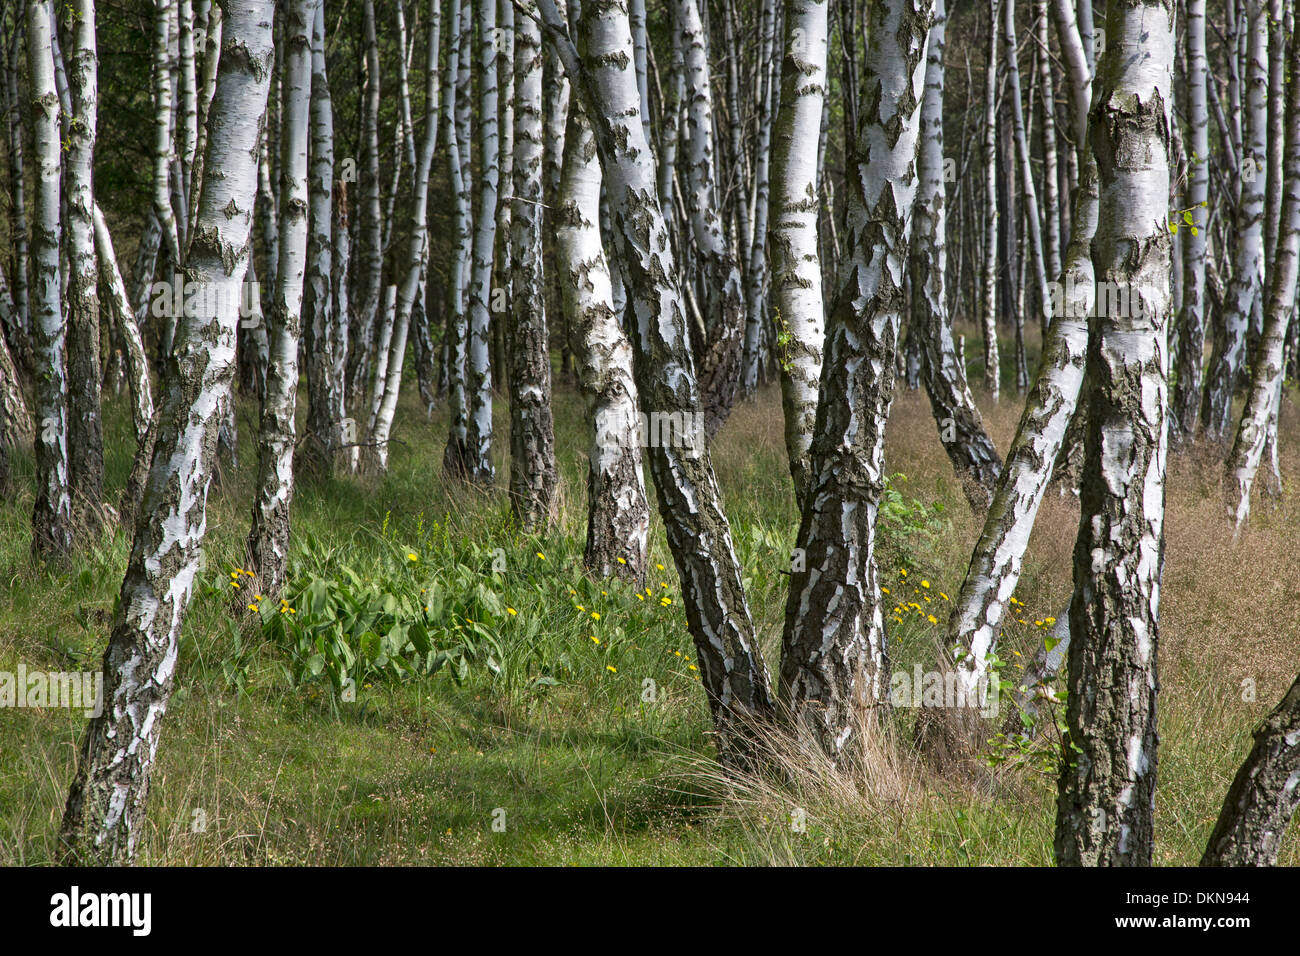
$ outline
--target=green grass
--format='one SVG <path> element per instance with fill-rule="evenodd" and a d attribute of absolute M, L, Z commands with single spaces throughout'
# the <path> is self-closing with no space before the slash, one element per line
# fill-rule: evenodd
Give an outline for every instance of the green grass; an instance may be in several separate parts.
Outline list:
<path fill-rule="evenodd" d="M 294 658 L 270 601 L 253 613 L 246 588 L 231 588 L 231 571 L 242 567 L 255 461 L 252 406 L 241 405 L 241 463 L 215 486 L 209 500 L 207 561 L 184 627 L 178 683 L 163 729 L 141 862 L 172 864 L 615 864 L 1050 863 L 1055 783 L 1028 767 L 1009 766 L 975 786 L 926 778 L 908 758 L 908 713 L 899 714 L 873 779 L 852 786 L 806 779 L 779 786 L 763 781 L 720 782 L 713 768 L 707 711 L 671 560 L 655 520 L 649 597 L 584 575 L 586 428 L 576 394 L 561 385 L 556 399 L 562 514 L 551 533 L 534 538 L 515 531 L 502 493 L 487 495 L 445 485 L 439 472 L 446 422 L 405 401 L 399 410 L 389 473 L 382 478 L 343 478 L 299 487 L 294 508 L 294 624 L 311 623 L 312 610 L 297 594 L 308 580 L 332 581 L 358 601 L 392 597 L 401 617 L 426 624 L 435 647 L 472 644 L 463 680 L 452 665 L 402 678 L 388 671 L 363 677 L 350 702 L 325 678 L 293 680 Z M 94 670 L 99 664 L 130 543 L 122 529 L 83 549 L 69 570 L 52 574 L 29 563 L 32 462 L 18 455 L 18 499 L 0 505 L 0 669 Z M 944 615 L 939 591 L 956 592 L 974 529 L 942 456 L 904 444 L 891 449 L 891 469 L 908 474 L 881 543 L 882 580 L 924 607 L 890 623 L 891 647 L 898 667 L 931 666 Z M 776 669 L 796 517 L 781 441 L 780 400 L 766 391 L 725 430 L 715 456 L 761 644 L 770 669 Z M 1227 691 L 1197 690 L 1196 676 L 1214 664 L 1192 659 L 1162 700 L 1159 862 L 1194 862 L 1247 740 L 1249 719 L 1223 713 Z M 84 718 L 78 711 L 0 709 L 0 864 L 50 864 Z M 1056 554 L 1030 555 L 1020 595 L 1041 614 L 1057 613 L 1068 592 L 1069 571 Z M 126 403 L 114 398 L 106 409 L 109 494 L 121 493 L 132 449 Z M 1030 619 L 1010 626 L 1003 646 L 1029 654 L 1042 634 Z M 901 430 L 925 432 L 924 400 L 903 396 Z M 498 489 L 504 484 L 505 404 L 497 408 Z M 796 810 L 808 817 L 802 832 L 790 826 Z M 1255 716 L 1273 700 L 1271 686 L 1254 709 Z M 1296 862 L 1294 837 L 1283 858 Z"/>

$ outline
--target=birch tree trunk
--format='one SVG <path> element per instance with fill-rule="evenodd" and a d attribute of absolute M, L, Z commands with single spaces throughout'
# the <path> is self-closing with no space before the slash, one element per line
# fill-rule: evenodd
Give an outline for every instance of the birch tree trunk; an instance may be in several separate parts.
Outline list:
<path fill-rule="evenodd" d="M 1232 396 L 1245 354 L 1251 313 L 1262 298 L 1263 264 L 1263 229 L 1267 148 L 1268 18 L 1265 0 L 1246 0 L 1245 13 L 1249 43 L 1247 87 L 1240 175 L 1241 194 L 1237 205 L 1236 242 L 1232 278 L 1224 308 L 1222 333 L 1211 359 L 1202 417 L 1208 436 L 1216 440 L 1224 440 L 1230 425 Z"/>
<path fill-rule="evenodd" d="M 710 439 L 727 419 L 738 390 L 743 349 L 744 307 L 741 273 L 725 235 L 717 168 L 708 45 L 696 0 L 675 0 L 675 8 L 684 56 L 686 101 L 685 149 L 687 204 L 695 250 L 699 260 L 705 338 L 696 344 L 706 432 Z"/>
<path fill-rule="evenodd" d="M 176 0 L 154 0 L 153 45 L 152 49 L 154 129 L 153 158 L 153 210 L 159 222 L 165 245 L 174 267 L 178 267 L 183 261 L 180 249 L 177 220 L 170 200 L 170 183 L 174 144 L 172 136 L 172 91 L 169 46 L 170 26 L 173 20 Z"/>
<path fill-rule="evenodd" d="M 998 30 L 1000 3 L 1013 0 L 988 0 L 990 30 L 985 75 L 985 108 L 983 134 L 985 217 L 980 315 L 984 348 L 984 384 L 994 402 L 998 400 L 1000 392 L 1000 363 L 997 333 L 998 228 L 999 222 L 997 187 L 997 96 Z"/>
<path fill-rule="evenodd" d="M 946 13 L 944 0 L 936 0 L 934 22 L 930 33 L 925 96 L 922 101 L 922 131 L 918 153 L 919 182 L 910 255 L 911 309 L 909 336 L 917 341 L 923 356 L 921 372 L 942 442 L 970 504 L 977 514 L 987 511 L 993 487 L 1001 473 L 1001 462 L 968 386 L 964 367 L 958 362 L 947 305 L 946 269 L 947 231 L 943 122 Z"/>
<path fill-rule="evenodd" d="M 373 0 L 365 0 L 363 5 L 366 78 L 362 108 L 362 207 L 359 236 L 361 258 L 359 304 L 355 314 L 349 360 L 348 407 L 363 407 L 375 352 L 374 348 L 375 326 L 381 305 L 383 253 L 383 222 L 381 199 L 378 118 L 380 103 L 380 85 L 378 47 Z"/>
<path fill-rule="evenodd" d="M 1055 81 L 1053 75 L 1049 28 L 1048 0 L 1034 0 L 1033 8 L 1036 25 L 1038 80 L 1042 108 L 1043 194 L 1043 217 L 1045 228 L 1046 273 L 1049 278 L 1059 275 L 1062 267 L 1061 254 L 1061 232 L 1064 218 L 1060 202 L 1057 138 Z"/>
<path fill-rule="evenodd" d="M 543 59 L 540 29 L 530 15 L 516 15 L 512 237 L 511 241 L 512 289 L 511 295 L 514 319 L 509 328 L 511 423 L 510 494 L 513 514 L 525 530 L 545 529 L 554 518 L 557 475 L 554 453 L 554 432 L 551 405 L 552 392 L 542 258 L 543 136 Z"/>
<path fill-rule="evenodd" d="M 1188 123 L 1190 130 L 1190 173 L 1186 195 L 1196 225 L 1180 231 L 1184 255 L 1183 301 L 1179 318 L 1179 364 L 1173 404 L 1174 415 L 1171 423 L 1182 437 L 1190 438 L 1195 434 L 1201 402 L 1206 324 L 1206 270 L 1207 242 L 1205 209 L 1209 198 L 1210 149 L 1208 133 L 1206 23 L 1206 0 L 1186 0 L 1187 72 L 1186 76 Z"/>
<path fill-rule="evenodd" d="M 26 24 L 28 76 L 36 170 L 35 213 L 33 225 L 31 320 L 35 362 L 34 411 L 37 429 L 35 446 L 36 482 L 32 548 L 37 560 L 62 561 L 72 546 L 72 525 L 68 433 L 65 322 L 62 304 L 60 273 L 60 175 L 61 169 L 59 104 L 54 75 L 50 0 L 34 0 L 28 5 Z"/>
<path fill-rule="evenodd" d="M 23 119 L 27 108 L 21 103 L 18 77 L 23 37 L 23 16 L 15 9 L 15 28 L 5 54 L 7 121 L 12 214 L 13 275 L 12 279 L 13 317 L 5 330 L 12 335 L 16 331 L 22 334 L 10 339 L 9 345 L 14 350 L 17 366 L 30 370 L 34 367 L 28 340 L 31 330 L 29 284 L 30 261 L 27 230 L 26 175 L 26 134 Z"/>
<path fill-rule="evenodd" d="M 312 59 L 312 34 L 319 0 L 291 0 L 285 9 L 281 63 L 281 116 L 280 243 L 276 285 L 270 322 L 271 348 L 260 427 L 258 476 L 248 547 L 261 592 L 276 598 L 287 582 L 291 506 L 294 490 L 294 453 L 296 442 L 296 402 L 299 379 L 298 353 L 302 324 L 301 312 L 306 265 L 308 193 L 308 136 Z"/>
<path fill-rule="evenodd" d="M 1281 229 L 1270 272 L 1272 282 L 1267 301 L 1265 325 L 1255 360 L 1250 388 L 1227 467 L 1228 487 L 1228 507 L 1238 531 L 1249 517 L 1251 492 L 1270 435 L 1270 426 L 1276 415 L 1282 387 L 1284 347 L 1296 303 L 1297 279 L 1297 256 L 1300 252 L 1300 82 L 1293 81 L 1287 95 L 1286 118 L 1285 192 L 1281 213 Z M 1289 60 L 1292 76 L 1300 79 L 1300 42 L 1292 41 Z"/>
<path fill-rule="evenodd" d="M 602 174 L 590 125 L 576 97 L 569 105 L 556 240 L 563 309 L 567 310 L 580 347 L 578 358 L 579 383 L 592 427 L 588 475 L 588 519 L 584 566 L 600 578 L 617 577 L 644 588 L 648 569 L 649 513 L 643 478 L 636 388 L 633 377 L 632 348 L 614 305 L 612 284 L 599 229 Z"/>
<path fill-rule="evenodd" d="M 827 93 L 828 0 L 795 0 L 787 10 L 781 61 L 781 105 L 774 132 L 772 181 L 775 187 L 769 233 L 772 267 L 772 295 L 777 324 L 787 334 L 783 353 L 779 356 L 786 446 L 797 501 L 803 502 L 810 480 L 809 454 L 817 412 L 825 326 L 821 266 L 818 249 L 819 169 L 817 154 L 806 147 L 818 137 Z"/>
<path fill-rule="evenodd" d="M 929 29 L 933 13 L 932 0 L 888 0 L 869 7 L 862 88 L 872 92 L 859 103 L 859 126 L 849 159 L 850 190 L 846 218 L 848 253 L 843 284 L 828 317 L 821 392 L 810 458 L 811 483 L 803 507 L 788 600 L 782 650 L 780 696 L 792 723 L 835 761 L 852 764 L 861 758 L 864 724 L 888 704 L 889 665 L 874 552 L 877 514 L 885 482 L 884 433 L 892 398 L 913 207 L 917 191 L 915 160 L 921 124 Z"/>
<path fill-rule="evenodd" d="M 700 399 L 682 299 L 657 190 L 656 170 L 642 128 L 627 7 L 622 0 L 584 6 L 580 23 L 581 62 L 552 0 L 537 0 L 543 20 L 579 91 L 594 130 L 627 282 L 637 385 L 643 411 L 671 416 L 677 423 L 693 423 L 683 441 L 652 441 L 647 451 L 669 542 L 682 585 L 684 605 L 713 718 L 720 761 L 726 766 L 751 765 L 756 756 L 752 725 L 770 720 L 773 710 L 767 676 L 744 594 L 742 578 L 709 455 L 701 439 Z"/>
<path fill-rule="evenodd" d="M 61 831 L 65 863 L 124 863 L 134 858 L 141 837 L 151 774 L 175 674 L 179 634 L 197 573 L 206 525 L 206 498 L 215 443 L 215 424 L 221 400 L 231 389 L 240 287 L 248 254 L 256 181 L 257 146 L 271 72 L 273 3 L 269 0 L 226 0 L 224 34 L 225 54 L 211 111 L 206 168 L 224 172 L 205 181 L 188 264 L 191 277 L 199 285 L 201 306 L 179 320 L 159 415 L 157 446 L 104 661 L 103 714 L 90 722 L 67 801 Z"/>
<path fill-rule="evenodd" d="M 93 219 L 93 160 L 97 127 L 98 93 L 95 12 L 94 0 L 79 0 L 65 10 L 73 43 L 68 76 L 72 115 L 68 123 L 64 232 L 68 262 L 67 291 L 68 361 L 68 447 L 71 488 L 77 526 L 87 530 L 98 525 L 102 511 L 104 455 L 101 410 L 100 340 L 98 278 Z"/>
<path fill-rule="evenodd" d="M 320 0 L 315 13 L 312 34 L 312 69 L 310 103 L 309 229 L 303 308 L 308 404 L 306 428 L 300 459 L 302 473 L 328 477 L 334 473 L 337 457 L 346 441 L 342 421 L 345 416 L 345 381 L 335 378 L 335 371 L 346 354 L 346 341 L 339 343 L 332 286 L 333 264 L 333 230 L 334 133 L 332 107 L 324 48 L 325 28 L 324 0 Z"/>
<path fill-rule="evenodd" d="M 446 129 L 450 191 L 454 202 L 452 260 L 448 265 L 447 353 L 448 371 L 449 434 L 443 461 L 444 472 L 459 477 L 467 476 L 470 461 L 468 446 L 468 407 L 465 375 L 468 328 L 466 305 L 465 270 L 472 243 L 471 232 L 470 185 L 464 173 L 466 164 L 463 153 L 468 144 L 464 142 L 456 121 L 459 95 L 457 79 L 460 68 L 462 0 L 451 0 L 448 22 L 452 35 L 448 47 L 448 59 L 443 88 L 444 118 Z"/>
<path fill-rule="evenodd" d="M 123 519 L 133 519 L 152 455 L 154 404 L 147 356 L 140 330 L 119 269 L 110 233 L 97 202 L 93 209 L 95 238 L 100 280 L 108 293 L 108 310 L 124 349 L 132 402 L 132 420 L 137 446 L 126 494 L 119 509 Z"/>
<path fill-rule="evenodd" d="M 491 298 L 499 184 L 498 103 L 496 12 L 496 0 L 477 0 L 480 55 L 475 65 L 479 78 L 479 117 L 477 129 L 481 162 L 477 213 L 475 217 L 469 296 L 469 334 L 467 354 L 466 385 L 468 408 L 467 454 L 468 478 L 477 485 L 491 486 L 496 476 L 491 454 L 492 434 Z M 518 124 L 520 103 L 514 104 Z"/>
<path fill-rule="evenodd" d="M 1254 745 L 1233 781 L 1201 861 L 1201 866 L 1275 866 L 1288 826 L 1300 801 L 1300 691 L 1299 676 L 1282 700 L 1254 731 Z"/>
<path fill-rule="evenodd" d="M 1062 753 L 1055 844 L 1058 865 L 1151 865 L 1157 757 L 1156 710 L 1159 595 L 1164 549 L 1163 528 L 1167 442 L 1168 319 L 1171 307 L 1171 242 L 1167 223 L 1174 45 L 1173 0 L 1113 4 L 1108 9 L 1106 49 L 1099 59 L 1091 137 L 1100 175 L 1101 201 L 1093 254 L 1098 286 L 1119 294 L 1098 299 L 1088 350 L 1088 429 L 1070 620 L 1067 737 Z"/>

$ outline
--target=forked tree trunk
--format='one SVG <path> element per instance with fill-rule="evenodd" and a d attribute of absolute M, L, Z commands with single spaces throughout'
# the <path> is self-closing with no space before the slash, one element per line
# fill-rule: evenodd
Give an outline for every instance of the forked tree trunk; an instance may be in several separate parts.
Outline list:
<path fill-rule="evenodd" d="M 63 561 L 73 544 L 68 439 L 65 321 L 62 304 L 59 249 L 61 152 L 60 107 L 54 75 L 50 0 L 34 0 L 27 6 L 27 56 L 36 174 L 35 215 L 33 225 L 31 320 L 35 360 L 36 482 L 32 550 L 38 560 Z"/>
<path fill-rule="evenodd" d="M 1003 467 L 968 386 L 964 366 L 958 361 L 947 304 L 946 261 L 948 250 L 943 127 L 945 30 L 946 14 L 944 0 L 936 0 L 934 24 L 930 32 L 925 95 L 922 102 L 922 131 L 918 153 L 919 182 L 909 263 L 912 307 L 908 337 L 917 342 L 923 357 L 920 370 L 942 442 L 968 500 L 977 514 L 987 510 L 995 484 Z"/>
<path fill-rule="evenodd" d="M 787 453 L 797 501 L 802 502 L 809 484 L 809 452 L 816 418 L 822 363 L 825 319 L 818 242 L 819 187 L 820 171 L 816 152 L 807 148 L 819 136 L 827 90 L 828 0 L 795 0 L 787 10 L 781 61 L 781 105 L 774 132 L 772 180 L 774 187 L 769 235 L 772 271 L 772 297 L 776 323 L 784 334 L 778 346 Z"/>
<path fill-rule="evenodd" d="M 890 0 L 873 5 L 868 12 L 868 43 L 863 62 L 863 88 L 874 92 L 859 103 L 859 126 L 850 156 L 851 189 L 846 216 L 849 255 L 842 286 L 829 315 L 819 404 L 810 458 L 810 487 L 803 504 L 786 613 L 779 694 L 793 725 L 836 761 L 852 764 L 861 758 L 864 727 L 888 702 L 889 668 L 875 555 L 876 520 L 885 484 L 884 437 L 892 396 L 913 206 L 917 190 L 915 159 L 920 130 L 932 0 Z"/>
<path fill-rule="evenodd" d="M 1116 290 L 1115 300 L 1099 295 L 1088 346 L 1088 425 L 1071 609 L 1066 742 L 1063 746 L 1055 840 L 1058 865 L 1151 865 L 1157 757 L 1156 717 L 1159 590 L 1164 552 L 1163 528 L 1168 421 L 1168 321 L 1171 304 L 1171 239 L 1167 223 L 1174 45 L 1173 0 L 1110 4 L 1107 20 L 1107 47 L 1099 59 L 1091 135 L 1100 177 L 1101 200 L 1092 256 L 1099 286 Z"/>
<path fill-rule="evenodd" d="M 241 49 L 242 56 L 226 58 L 219 75 L 210 118 L 206 169 L 224 172 L 206 179 L 187 267 L 205 302 L 216 305 L 180 317 L 160 407 L 157 446 L 104 661 L 103 713 L 89 723 L 60 829 L 65 863 L 123 863 L 133 859 L 141 839 L 150 780 L 177 665 L 179 634 L 197 574 L 206 526 L 206 498 L 216 437 L 215 426 L 221 400 L 230 393 L 241 282 L 250 246 L 259 128 L 271 76 L 273 3 L 269 0 L 226 0 L 224 28 L 227 46 Z"/>
<path fill-rule="evenodd" d="M 302 323 L 301 310 L 306 267 L 308 191 L 308 137 L 312 55 L 312 36 L 319 0 L 291 0 L 285 9 L 281 63 L 281 117 L 280 244 L 276 286 L 270 319 L 270 352 L 259 437 L 258 475 L 248 548 L 262 593 L 277 597 L 287 582 L 291 507 L 294 491 L 294 452 L 296 444 L 296 402 L 299 379 L 298 354 Z"/>
<path fill-rule="evenodd" d="M 582 59 L 567 38 L 564 23 L 551 0 L 538 0 L 538 8 L 592 119 L 627 283 L 637 384 L 643 411 L 673 416 L 677 422 L 698 422 L 700 398 L 677 275 L 656 188 L 656 172 L 639 117 L 639 98 L 627 9 L 623 0 L 583 7 L 580 25 Z M 730 766 L 750 764 L 755 756 L 752 723 L 769 721 L 773 712 L 767 676 L 744 594 L 742 578 L 710 459 L 696 428 L 693 442 L 653 441 L 647 451 L 671 550 L 683 589 L 683 601 L 712 714 L 720 760 Z"/>
<path fill-rule="evenodd" d="M 511 434 L 510 494 L 513 514 L 525 530 L 544 529 L 554 519 L 557 476 L 551 403 L 552 390 L 542 261 L 543 133 L 543 58 L 540 29 L 529 14 L 516 17 L 512 239 L 511 244 L 513 321 L 509 327 Z"/>

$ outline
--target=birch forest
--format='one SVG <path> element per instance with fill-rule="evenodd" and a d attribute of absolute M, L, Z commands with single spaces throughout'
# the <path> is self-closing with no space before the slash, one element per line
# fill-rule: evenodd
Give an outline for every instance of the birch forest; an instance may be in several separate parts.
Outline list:
<path fill-rule="evenodd" d="M 0 864 L 15 866 L 767 865 L 1298 866 L 1300 861 L 1300 319 L 1300 44 L 1295 0 L 0 0 Z"/>

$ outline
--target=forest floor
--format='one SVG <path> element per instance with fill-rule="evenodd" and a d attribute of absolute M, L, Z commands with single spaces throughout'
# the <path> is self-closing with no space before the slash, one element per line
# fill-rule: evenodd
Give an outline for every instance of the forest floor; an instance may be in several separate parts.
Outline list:
<path fill-rule="evenodd" d="M 711 759 L 707 711 L 670 556 L 655 517 L 649 595 L 583 575 L 587 428 L 572 384 L 558 382 L 555 400 L 562 515 L 545 537 L 522 537 L 510 528 L 503 491 L 489 497 L 448 486 L 440 477 L 446 418 L 405 400 L 397 415 L 389 473 L 381 479 L 345 478 L 299 486 L 294 511 L 295 575 L 285 612 L 256 600 L 242 564 L 256 462 L 253 403 L 240 405 L 241 461 L 209 496 L 207 559 L 184 630 L 177 687 L 163 729 L 141 862 L 164 864 L 1050 864 L 1055 806 L 1054 733 L 1036 750 L 990 746 L 987 772 L 974 779 L 938 778 L 920 769 L 907 743 L 915 711 L 900 709 L 862 781 L 828 783 L 814 772 L 785 783 L 720 783 Z M 1258 501 L 1249 529 L 1234 543 L 1217 489 L 1223 454 L 1171 455 L 1161 610 L 1157 864 L 1195 864 L 1258 718 L 1270 709 L 1300 669 L 1300 462 L 1291 441 L 1283 443 L 1284 497 Z M 924 396 L 900 387 L 888 430 L 887 459 L 895 493 L 880 533 L 882 582 L 923 609 L 886 618 L 895 669 L 933 668 L 949 598 L 956 596 L 978 530 L 952 473 Z M 105 535 L 62 574 L 33 570 L 29 560 L 31 491 L 0 505 L 0 670 L 97 671 L 130 544 L 124 530 Z M 780 397 L 771 386 L 733 413 L 713 452 L 768 669 L 777 668 L 791 549 L 798 523 L 786 466 Z M 85 717 L 68 709 L 0 709 L 0 864 L 50 864 Z M 329 665 L 294 643 L 327 608 L 367 608 L 427 631 L 437 648 L 459 648 L 440 671 L 403 678 L 394 663 L 364 679 L 349 701 L 328 682 Z M 1031 657 L 1069 601 L 1078 505 L 1052 490 L 1039 515 L 1001 655 L 1011 669 Z M 133 446 L 124 398 L 106 406 L 108 486 L 114 497 L 124 485 Z M 978 396 L 1000 453 L 1006 452 L 1022 407 L 1012 388 L 997 406 Z M 498 490 L 504 485 L 508 408 L 498 400 Z M 384 660 L 378 637 L 354 633 L 349 651 Z M 1300 415 L 1290 400 L 1283 408 L 1282 435 L 1300 435 Z M 1293 827 L 1278 862 L 1300 865 L 1300 840 Z M 30 490 L 31 457 L 16 457 L 16 479 Z"/>

